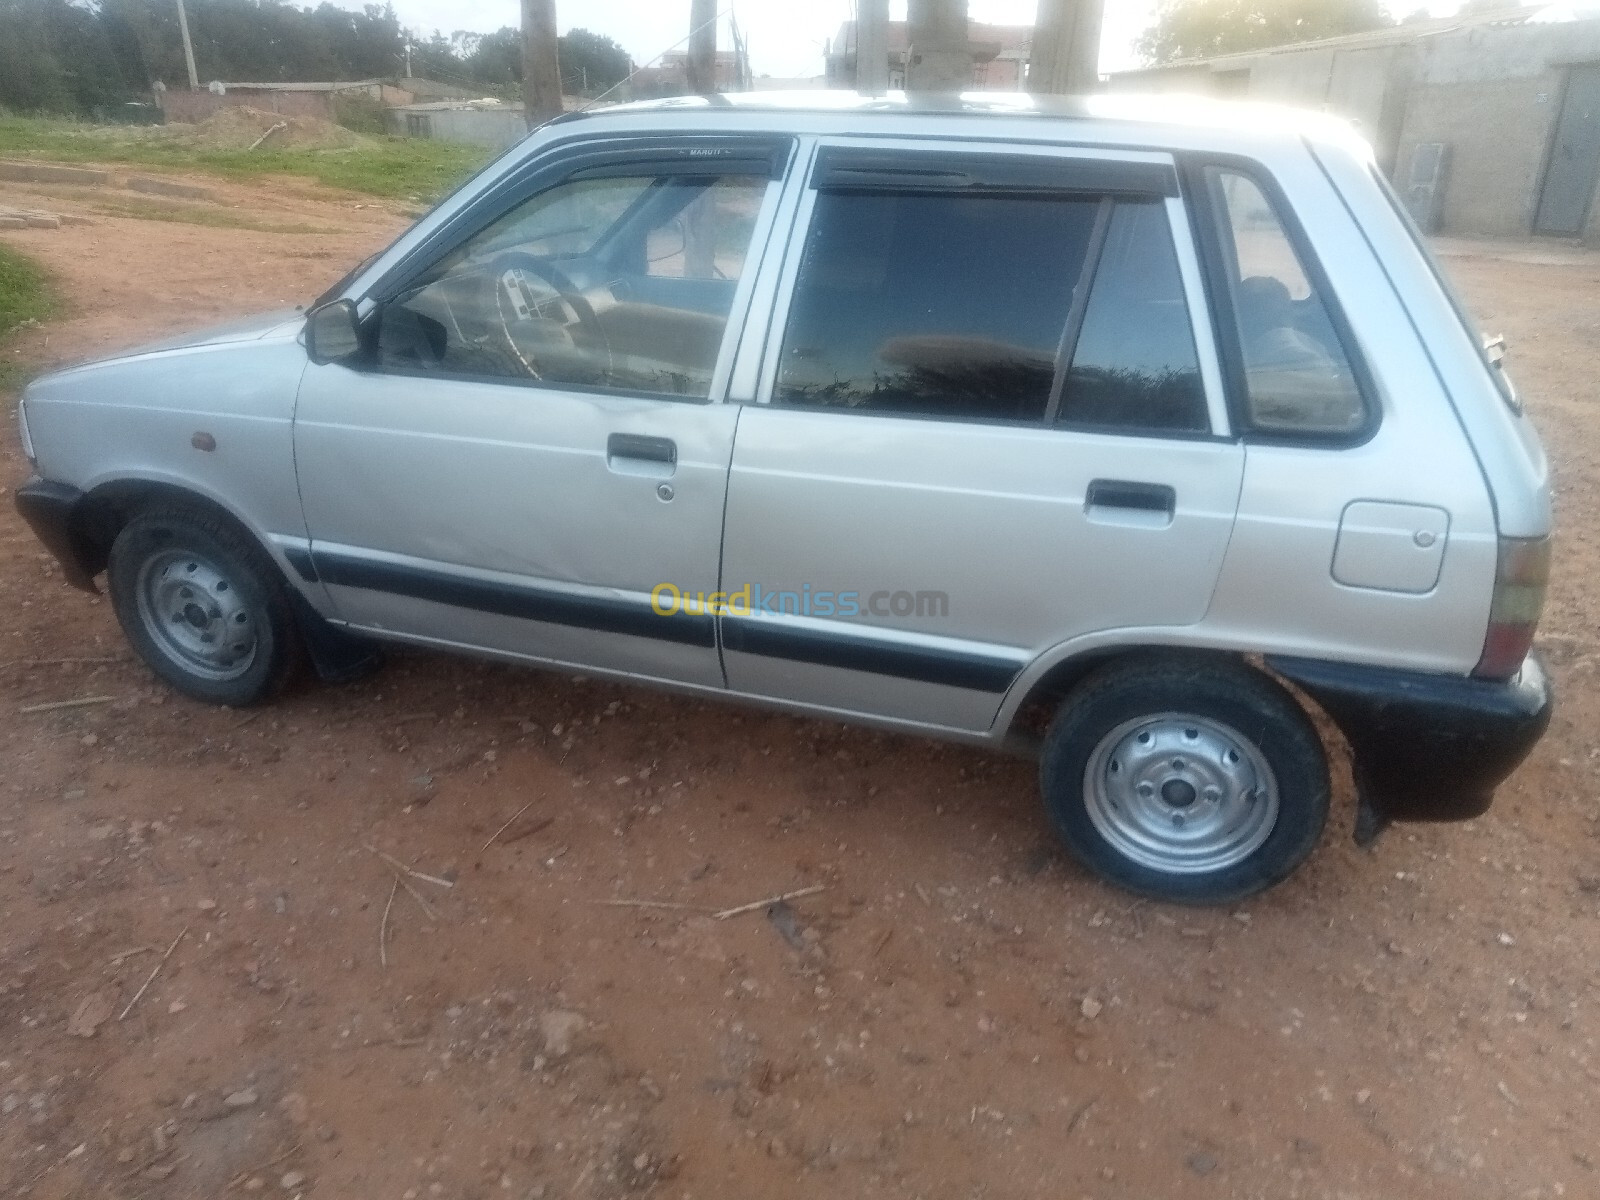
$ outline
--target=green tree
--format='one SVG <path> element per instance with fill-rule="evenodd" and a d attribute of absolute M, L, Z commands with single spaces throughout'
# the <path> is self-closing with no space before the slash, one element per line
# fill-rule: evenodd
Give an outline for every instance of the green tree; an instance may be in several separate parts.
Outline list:
<path fill-rule="evenodd" d="M 612 39 L 583 29 L 573 29 L 559 39 L 559 58 L 564 92 L 568 94 L 595 96 L 627 78 L 634 66 L 626 51 Z"/>
<path fill-rule="evenodd" d="M 1371 30 L 1392 24 L 1391 18 L 1376 0 L 1162 0 L 1155 24 L 1139 38 L 1135 46 L 1147 61 L 1156 64 L 1270 47 Z"/>

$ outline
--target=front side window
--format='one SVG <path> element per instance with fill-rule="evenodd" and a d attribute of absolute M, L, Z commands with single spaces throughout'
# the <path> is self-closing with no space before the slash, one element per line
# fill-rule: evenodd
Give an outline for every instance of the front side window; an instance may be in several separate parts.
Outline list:
<path fill-rule="evenodd" d="M 378 363 L 385 369 L 705 399 L 768 180 L 754 175 L 641 174 L 572 180 L 539 193 L 501 216 L 443 258 L 417 282 L 382 306 L 378 332 Z"/>
<path fill-rule="evenodd" d="M 1366 421 L 1366 409 L 1351 366 L 1325 305 L 1273 206 L 1254 179 L 1235 171 L 1211 167 L 1207 173 L 1221 234 L 1226 282 L 1235 314 L 1245 379 L 1248 422 L 1260 432 L 1287 435 L 1337 436 L 1358 433 Z"/>
<path fill-rule="evenodd" d="M 842 189 L 819 191 L 795 286 L 774 396 L 777 404 L 892 415 L 1067 425 L 1130 432 L 1206 432 L 1210 427 L 1190 321 L 1165 208 L 1159 198 L 1111 198 L 1091 193 L 972 193 Z"/>

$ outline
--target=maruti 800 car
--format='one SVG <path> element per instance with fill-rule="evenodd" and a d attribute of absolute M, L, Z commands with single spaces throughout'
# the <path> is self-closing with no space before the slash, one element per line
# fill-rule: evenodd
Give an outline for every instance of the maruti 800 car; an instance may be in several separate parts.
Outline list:
<path fill-rule="evenodd" d="M 148 667 L 184 695 L 223 705 L 253 705 L 277 692 L 303 654 L 328 678 L 360 668 L 373 641 L 402 642 L 608 676 L 983 745 L 1031 745 L 1050 822 L 1076 857 L 1114 883 L 1168 901 L 1226 902 L 1281 881 L 1313 850 L 1329 814 L 1330 772 L 1318 712 L 1342 733 L 1353 759 L 1361 841 L 1390 822 L 1478 815 L 1547 725 L 1550 693 L 1531 647 L 1547 581 L 1551 512 L 1545 455 L 1491 342 L 1487 348 L 1356 136 L 1329 118 L 1194 100 L 857 97 L 835 94 L 691 99 L 618 106 L 544 125 L 300 313 L 278 315 L 50 374 L 25 389 L 21 435 L 36 476 L 17 491 L 18 506 L 79 587 L 105 572 L 117 618 Z"/>

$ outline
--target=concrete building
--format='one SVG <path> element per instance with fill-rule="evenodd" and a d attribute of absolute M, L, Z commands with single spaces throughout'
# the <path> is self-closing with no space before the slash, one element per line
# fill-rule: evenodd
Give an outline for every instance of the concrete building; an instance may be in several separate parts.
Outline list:
<path fill-rule="evenodd" d="M 1600 240 L 1600 7 L 1561 5 L 1413 22 L 1368 33 L 1114 74 L 1108 84 L 1114 90 L 1190 92 L 1271 100 L 1338 113 L 1351 118 L 1375 147 L 1378 161 L 1424 229 L 1452 234 L 1494 236 L 1558 235 Z"/>
<path fill-rule="evenodd" d="M 201 91 L 157 88 L 157 98 L 166 122 L 198 123 L 225 107 L 244 106 L 291 116 L 336 120 L 336 97 L 358 97 L 388 108 L 424 101 L 473 97 L 473 93 L 458 87 L 419 78 L 394 78 L 333 82 L 214 82 Z"/>
<path fill-rule="evenodd" d="M 1031 26 L 1007 26 L 968 21 L 968 40 L 973 59 L 971 85 L 972 89 L 1016 92 L 1025 90 L 1028 60 L 1033 30 Z M 857 76 L 857 22 L 850 20 L 843 23 L 825 53 L 827 87 L 855 88 Z M 889 89 L 898 90 L 905 87 L 908 56 L 915 53 L 906 21 L 889 21 L 887 25 L 888 80 Z"/>
<path fill-rule="evenodd" d="M 386 131 L 396 136 L 452 141 L 505 150 L 528 134 L 528 123 L 521 104 L 507 104 L 489 100 L 465 101 L 447 100 L 391 107 L 385 111 Z"/>

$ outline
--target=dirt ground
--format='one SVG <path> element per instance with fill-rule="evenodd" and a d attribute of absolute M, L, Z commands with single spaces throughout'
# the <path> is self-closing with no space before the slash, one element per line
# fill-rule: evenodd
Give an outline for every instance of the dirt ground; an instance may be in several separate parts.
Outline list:
<path fill-rule="evenodd" d="M 1027 762 L 508 667 L 401 652 L 381 674 L 344 688 L 305 687 L 263 712 L 214 711 L 171 696 L 131 658 L 106 603 L 68 589 L 7 503 L 0 522 L 0 1194 L 43 1198 L 283 1196 L 426 1198 L 796 1197 L 1417 1198 L 1600 1196 L 1600 701 L 1596 519 L 1600 514 L 1600 254 L 1453 244 L 1446 260 L 1488 326 L 1508 333 L 1515 373 L 1548 440 L 1557 479 L 1561 545 L 1542 641 L 1561 697 L 1550 735 L 1478 822 L 1392 829 L 1370 852 L 1353 847 L 1347 780 L 1322 847 L 1292 881 L 1236 910 L 1178 910 L 1134 901 L 1091 880 L 1054 849 Z M 3 234 L 59 278 L 71 310 L 15 343 L 34 362 L 58 362 L 310 296 L 404 226 L 398 213 L 306 185 L 214 187 L 234 209 L 331 231 L 280 233 L 96 216 L 94 225 Z M 97 212 L 72 190 L 0 185 L 0 203 Z M 716 919 L 711 912 L 805 887 L 786 909 Z M 31 714 L 27 706 L 99 695 L 111 702 Z M 26 474 L 8 433 L 4 482 Z"/>

